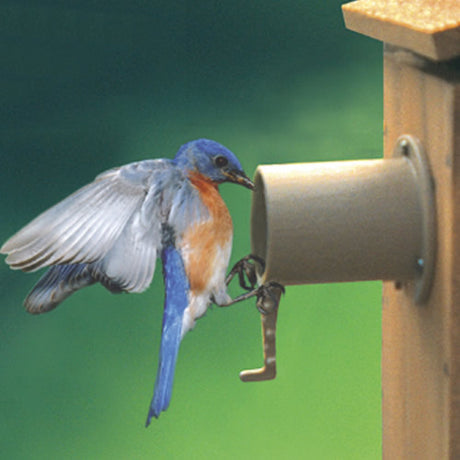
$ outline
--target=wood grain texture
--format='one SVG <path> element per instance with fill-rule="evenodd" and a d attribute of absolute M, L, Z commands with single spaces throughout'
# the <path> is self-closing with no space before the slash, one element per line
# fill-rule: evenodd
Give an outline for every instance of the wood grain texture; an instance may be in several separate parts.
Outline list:
<path fill-rule="evenodd" d="M 386 46 L 384 61 L 384 149 L 386 157 L 391 157 L 396 140 L 401 134 L 410 134 L 419 138 L 426 149 L 435 180 L 438 242 L 435 277 L 430 298 L 426 305 L 416 306 L 413 300 L 413 285 L 404 282 L 402 289 L 396 289 L 395 283 L 384 283 L 382 319 L 383 453 L 385 459 L 460 459 L 460 152 L 460 71 L 458 59 L 440 66 L 399 48 Z"/>
<path fill-rule="evenodd" d="M 359 0 L 342 6 L 346 27 L 350 29 L 372 37 L 393 45 L 400 46 L 435 60 L 447 60 L 460 55 L 460 2 L 456 0 Z"/>

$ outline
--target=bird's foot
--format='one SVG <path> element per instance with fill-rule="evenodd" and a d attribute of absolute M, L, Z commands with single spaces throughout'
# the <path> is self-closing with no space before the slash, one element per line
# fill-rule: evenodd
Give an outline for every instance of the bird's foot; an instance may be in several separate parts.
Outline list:
<path fill-rule="evenodd" d="M 257 268 L 256 264 L 260 265 L 260 270 L 262 273 L 265 269 L 265 261 L 261 258 L 253 254 L 249 254 L 241 259 L 233 266 L 228 275 L 226 279 L 226 286 L 230 283 L 235 276 L 238 276 L 240 287 L 247 291 L 252 291 L 256 288 L 257 282 Z"/>
<path fill-rule="evenodd" d="M 260 286 L 256 291 L 256 298 L 257 296 L 256 306 L 261 314 L 266 315 L 273 313 L 274 310 L 278 308 L 280 300 L 281 295 L 285 294 L 285 290 L 284 286 L 279 283 L 275 282 L 269 282 Z"/>
<path fill-rule="evenodd" d="M 276 374 L 276 326 L 278 309 L 281 297 L 285 292 L 284 286 L 279 283 L 272 281 L 262 284 L 258 286 L 257 268 L 262 274 L 265 270 L 265 261 L 260 257 L 250 254 L 237 262 L 230 271 L 226 279 L 227 286 L 235 276 L 238 276 L 240 285 L 246 292 L 224 304 L 220 304 L 220 306 L 229 306 L 256 296 L 256 306 L 261 315 L 264 362 L 264 366 L 258 369 L 245 370 L 240 373 L 240 379 L 245 382 L 269 380 L 275 378 Z"/>

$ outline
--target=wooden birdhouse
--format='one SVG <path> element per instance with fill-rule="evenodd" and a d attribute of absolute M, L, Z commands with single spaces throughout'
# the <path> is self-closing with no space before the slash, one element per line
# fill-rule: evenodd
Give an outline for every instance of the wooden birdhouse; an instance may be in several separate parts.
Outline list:
<path fill-rule="evenodd" d="M 260 166 L 257 171 L 252 213 L 252 251 L 266 261 L 266 268 L 259 273 L 262 281 L 277 281 L 287 285 L 338 281 L 383 280 L 382 329 L 383 455 L 385 459 L 460 459 L 460 4 L 458 0 L 360 0 L 343 6 L 344 21 L 348 28 L 384 42 L 384 144 L 383 159 L 306 164 Z"/>

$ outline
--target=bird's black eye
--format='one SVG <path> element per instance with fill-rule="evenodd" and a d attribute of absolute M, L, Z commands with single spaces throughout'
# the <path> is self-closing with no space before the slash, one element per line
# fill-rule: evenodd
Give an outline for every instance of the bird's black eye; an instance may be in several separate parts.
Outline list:
<path fill-rule="evenodd" d="M 216 166 L 220 168 L 224 167 L 228 164 L 228 160 L 226 157 L 222 156 L 217 156 L 214 160 Z"/>

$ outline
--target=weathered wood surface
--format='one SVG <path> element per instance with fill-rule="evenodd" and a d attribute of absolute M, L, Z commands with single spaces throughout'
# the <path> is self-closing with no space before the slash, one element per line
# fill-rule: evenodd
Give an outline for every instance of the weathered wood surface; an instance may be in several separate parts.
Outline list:
<path fill-rule="evenodd" d="M 413 284 L 404 282 L 399 288 L 392 282 L 384 282 L 382 323 L 383 457 L 388 460 L 399 459 L 460 459 L 460 57 L 460 2 L 455 0 L 360 0 L 343 6 L 346 27 L 385 42 L 384 65 L 384 155 L 391 158 L 397 138 L 405 133 L 418 137 L 426 150 L 431 166 L 436 194 L 437 232 L 437 246 L 435 276 L 430 297 L 425 305 L 416 305 L 413 296 Z"/>
<path fill-rule="evenodd" d="M 403 47 L 435 60 L 444 60 L 454 58 L 460 54 L 460 0 L 359 0 L 342 6 L 345 22 L 347 28 L 390 44 Z"/>
<path fill-rule="evenodd" d="M 460 77 L 455 72 L 445 73 L 447 68 L 429 65 L 409 52 L 387 47 L 384 60 L 384 130 L 385 156 L 391 157 L 396 140 L 400 135 L 409 133 L 418 137 L 427 151 L 435 183 L 438 239 L 435 276 L 431 295 L 427 305 L 415 305 L 413 299 L 413 286 L 407 285 L 398 290 L 393 283 L 384 283 L 382 323 L 383 333 L 382 357 L 383 421 L 383 450 L 385 459 L 460 459 L 460 453 L 460 125 Z"/>

